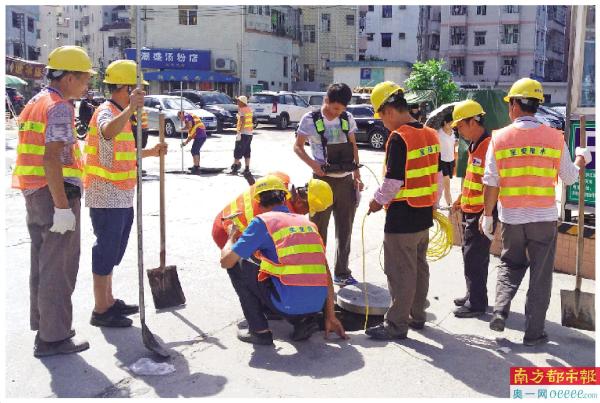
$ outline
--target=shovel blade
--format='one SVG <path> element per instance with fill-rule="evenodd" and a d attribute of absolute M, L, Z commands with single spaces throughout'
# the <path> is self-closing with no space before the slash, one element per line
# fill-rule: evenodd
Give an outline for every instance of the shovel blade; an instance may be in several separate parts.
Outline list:
<path fill-rule="evenodd" d="M 170 356 L 169 352 L 162 347 L 156 340 L 153 334 L 148 328 L 144 322 L 142 324 L 142 335 L 143 343 L 146 348 L 159 356 L 163 358 L 167 358 Z"/>
<path fill-rule="evenodd" d="M 152 293 L 154 304 L 156 309 L 161 309 L 173 307 L 185 304 L 186 300 L 178 276 L 176 266 L 172 265 L 171 266 L 161 267 L 147 270 L 148 278 Z"/>
<path fill-rule="evenodd" d="M 561 322 L 563 326 L 586 330 L 595 331 L 595 296 L 593 293 L 583 292 L 579 290 L 561 290 Z"/>

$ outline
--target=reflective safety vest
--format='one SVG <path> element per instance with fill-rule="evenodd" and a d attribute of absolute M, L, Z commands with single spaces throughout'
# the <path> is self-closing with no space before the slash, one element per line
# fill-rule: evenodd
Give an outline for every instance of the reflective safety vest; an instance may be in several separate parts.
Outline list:
<path fill-rule="evenodd" d="M 143 130 L 147 130 L 149 128 L 148 119 L 148 113 L 144 110 L 142 108 L 142 119 L 141 121 Z M 134 111 L 133 115 L 132 116 L 132 124 L 136 125 L 137 123 L 137 111 Z"/>
<path fill-rule="evenodd" d="M 17 157 L 12 179 L 12 187 L 19 189 L 38 189 L 47 185 L 44 166 L 45 142 L 46 138 L 45 133 L 47 122 L 47 111 L 59 103 L 69 103 L 56 92 L 48 90 L 37 95 L 28 102 L 19 116 L 19 123 Z M 74 117 L 73 113 L 72 129 L 75 140 L 71 147 L 71 163 L 62 166 L 62 174 L 64 178 L 82 178 L 82 157 L 79 145 L 76 139 Z"/>
<path fill-rule="evenodd" d="M 193 119 L 192 128 L 189 130 L 188 135 L 191 138 L 195 138 L 196 134 L 196 132 L 198 128 L 205 129 L 205 126 L 202 121 L 199 117 L 193 114 L 189 114 L 192 118 Z"/>
<path fill-rule="evenodd" d="M 462 190 L 461 201 L 461 208 L 463 212 L 470 213 L 478 213 L 484 210 L 483 184 L 482 180 L 483 178 L 485 163 L 485 158 L 488 147 L 491 141 L 491 137 L 487 137 L 481 142 L 473 152 L 468 151 L 468 162 Z"/>
<path fill-rule="evenodd" d="M 137 172 L 136 171 L 136 154 L 135 139 L 132 131 L 130 121 L 126 122 L 120 133 L 112 139 L 113 149 L 113 157 L 110 166 L 105 166 L 100 162 L 99 151 L 100 144 L 99 139 L 98 118 L 100 113 L 106 109 L 110 109 L 114 117 L 122 112 L 111 102 L 107 100 L 97 108 L 92 117 L 89 128 L 84 149 L 85 157 L 85 162 L 84 187 L 87 188 L 93 180 L 101 180 L 112 184 L 118 188 L 124 190 L 133 189 L 136 185 Z"/>
<path fill-rule="evenodd" d="M 253 110 L 248 106 L 246 106 L 239 109 L 237 121 L 237 131 L 244 133 L 252 132 L 253 126 Z M 242 128 L 242 117 L 244 117 L 244 124 Z"/>
<path fill-rule="evenodd" d="M 273 262 L 257 251 L 257 256 L 261 261 L 258 280 L 262 281 L 271 276 L 277 277 L 284 285 L 293 286 L 328 286 L 327 263 L 324 246 L 316 225 L 303 216 L 289 213 L 271 211 L 257 216 L 264 222 L 270 236 L 274 243 L 279 263 Z"/>
<path fill-rule="evenodd" d="M 394 135 L 398 135 L 404 140 L 407 150 L 405 170 L 405 178 L 403 186 L 394 197 L 392 202 L 399 201 L 406 201 L 411 207 L 430 207 L 435 203 L 438 186 L 438 163 L 440 151 L 440 143 L 436 132 L 432 129 L 427 127 L 420 128 L 415 128 L 409 125 L 403 125 L 389 136 L 386 148 L 388 148 L 389 142 Z"/>
<path fill-rule="evenodd" d="M 540 208 L 555 206 L 555 187 L 557 180 L 564 143 L 563 135 L 557 130 L 544 125 L 535 128 L 527 129 L 517 128 L 512 124 L 493 133 L 491 143 L 493 148 L 500 179 L 499 184 L 499 200 L 503 207 L 510 208 L 524 208 L 529 207 Z"/>

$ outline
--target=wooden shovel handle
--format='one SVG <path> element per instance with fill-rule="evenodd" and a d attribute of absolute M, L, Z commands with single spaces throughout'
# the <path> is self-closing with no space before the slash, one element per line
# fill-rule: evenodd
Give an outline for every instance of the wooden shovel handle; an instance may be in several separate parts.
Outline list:
<path fill-rule="evenodd" d="M 583 260 L 584 246 L 584 230 L 585 208 L 585 166 L 579 170 L 579 194 L 578 223 L 577 244 L 576 267 L 576 290 L 580 290 L 582 281 L 581 272 Z M 586 147 L 587 143 L 586 134 L 586 120 L 584 115 L 580 115 L 580 147 Z"/>
<path fill-rule="evenodd" d="M 160 179 L 159 183 L 160 193 L 160 207 L 159 205 L 160 213 L 160 268 L 164 269 L 166 262 L 166 233 L 165 224 L 166 224 L 165 215 L 165 157 L 162 151 L 159 156 L 159 161 Z M 159 114 L 159 142 L 163 144 L 165 137 L 165 130 L 164 126 L 165 120 L 165 115 L 162 113 Z"/>

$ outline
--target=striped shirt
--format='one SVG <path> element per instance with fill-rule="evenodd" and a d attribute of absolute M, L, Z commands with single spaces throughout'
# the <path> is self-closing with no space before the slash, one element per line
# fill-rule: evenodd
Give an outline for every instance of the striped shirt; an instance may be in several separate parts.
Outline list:
<path fill-rule="evenodd" d="M 559 215 L 556 205 L 546 208 L 503 208 L 501 202 L 498 200 L 498 211 L 500 221 L 507 224 L 522 224 L 536 222 L 546 222 L 557 221 Z M 578 181 L 579 169 L 572 161 L 568 147 L 565 142 L 561 158 L 559 177 L 565 185 L 570 185 Z M 489 147 L 487 151 L 483 183 L 488 186 L 498 187 L 500 179 L 494 153 L 493 148 Z M 539 127 L 542 123 L 532 116 L 526 116 L 515 119 L 513 125 L 518 128 L 527 129 L 531 129 Z"/>

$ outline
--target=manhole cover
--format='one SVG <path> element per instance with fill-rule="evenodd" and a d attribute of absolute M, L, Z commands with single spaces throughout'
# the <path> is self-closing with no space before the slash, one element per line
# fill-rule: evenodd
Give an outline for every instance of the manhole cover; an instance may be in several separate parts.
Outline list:
<path fill-rule="evenodd" d="M 342 308 L 348 311 L 360 314 L 365 314 L 367 301 L 364 294 L 364 283 L 342 287 L 337 293 L 337 304 Z M 378 284 L 366 283 L 366 287 L 368 300 L 369 315 L 384 315 L 389 307 L 391 300 L 387 287 L 382 284 Z"/>

